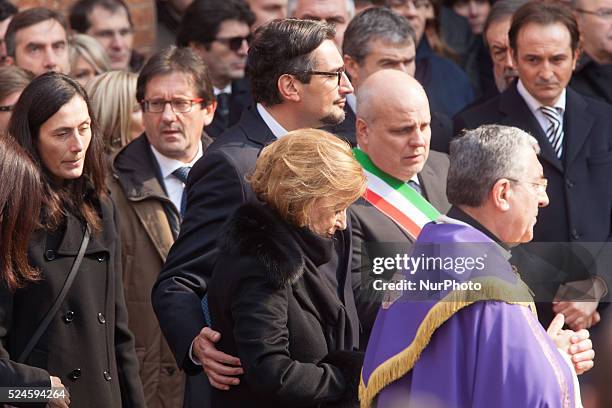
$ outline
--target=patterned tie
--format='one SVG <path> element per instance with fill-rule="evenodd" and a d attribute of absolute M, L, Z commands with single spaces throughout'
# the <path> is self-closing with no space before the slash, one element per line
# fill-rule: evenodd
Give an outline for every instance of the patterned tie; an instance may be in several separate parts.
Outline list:
<path fill-rule="evenodd" d="M 414 189 L 418 194 L 423 195 L 421 186 L 416 182 L 413 180 L 409 180 L 407 183 L 410 187 Z"/>
<path fill-rule="evenodd" d="M 188 176 L 191 167 L 184 166 L 176 169 L 172 174 L 182 182 L 186 184 Z M 210 326 L 211 324 L 211 320 L 207 298 L 207 294 L 201 299 L 201 305 L 205 320 L 207 325 Z M 181 199 L 180 212 L 181 218 L 183 217 L 185 212 L 187 200 L 186 193 L 186 188 L 183 188 L 183 191 Z"/>
<path fill-rule="evenodd" d="M 184 184 L 187 182 L 189 172 L 191 168 L 186 166 L 184 167 L 180 167 L 171 173 L 177 178 Z M 186 191 L 185 186 L 183 189 L 180 206 L 180 212 L 181 218 L 183 217 L 185 212 L 187 202 Z"/>
<path fill-rule="evenodd" d="M 541 106 L 540 109 L 549 122 L 549 126 L 546 132 L 546 136 L 553 148 L 558 158 L 561 158 L 563 151 L 563 141 L 564 133 L 561 124 L 562 117 L 560 111 L 553 107 Z"/>

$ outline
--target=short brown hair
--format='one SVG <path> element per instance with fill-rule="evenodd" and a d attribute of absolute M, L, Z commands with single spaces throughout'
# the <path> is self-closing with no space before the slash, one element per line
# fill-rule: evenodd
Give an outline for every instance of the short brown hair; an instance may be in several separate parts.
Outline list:
<path fill-rule="evenodd" d="M 137 82 L 136 96 L 138 101 L 142 103 L 145 95 L 147 85 L 152 78 L 159 75 L 166 75 L 175 72 L 183 72 L 192 76 L 197 95 L 203 99 L 202 106 L 210 105 L 215 99 L 212 84 L 209 75 L 209 71 L 202 59 L 189 48 L 178 48 L 175 46 L 170 46 L 155 54 L 149 59 L 140 72 Z"/>
<path fill-rule="evenodd" d="M 248 63 L 247 71 L 251 82 L 254 101 L 269 106 L 283 103 L 277 86 L 278 80 L 283 74 L 293 74 L 301 83 L 309 83 L 311 76 L 304 72 L 315 69 L 312 52 L 326 40 L 332 40 L 335 35 L 335 30 L 332 26 L 322 22 L 308 20 L 290 19 L 274 20 L 258 28 L 255 33 L 254 39 L 249 47 L 247 63 Z"/>
<path fill-rule="evenodd" d="M 66 20 L 61 13 L 45 8 L 39 7 L 37 8 L 33 8 L 18 12 L 10 22 L 5 35 L 5 39 L 7 54 L 12 57 L 15 57 L 15 41 L 16 33 L 21 30 L 44 21 L 51 20 L 55 20 L 61 25 L 65 32 L 67 41 L 69 40 L 69 28 Z"/>
<path fill-rule="evenodd" d="M 528 2 L 519 8 L 513 15 L 509 35 L 510 46 L 515 53 L 517 50 L 517 38 L 519 33 L 522 28 L 531 23 L 541 25 L 563 24 L 570 33 L 572 52 L 578 49 L 580 41 L 580 34 L 577 22 L 572 11 L 569 7 L 558 1 L 552 0 L 543 0 L 541 1 L 532 1 Z"/>
<path fill-rule="evenodd" d="M 315 129 L 300 129 L 288 133 L 263 149 L 256 163 L 255 171 L 248 178 L 252 188 L 259 198 L 273 208 L 287 221 L 298 226 L 305 226 L 309 223 L 308 212 L 316 200 L 322 197 L 332 197 L 336 199 L 335 205 L 346 208 L 364 193 L 366 186 L 366 178 L 360 165 L 354 158 L 349 144 L 327 132 Z"/>

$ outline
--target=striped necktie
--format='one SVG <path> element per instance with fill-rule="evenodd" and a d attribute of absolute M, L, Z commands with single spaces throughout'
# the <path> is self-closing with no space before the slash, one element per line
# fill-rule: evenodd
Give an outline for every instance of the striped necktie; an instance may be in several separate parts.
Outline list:
<path fill-rule="evenodd" d="M 545 106 L 541 106 L 540 109 L 549 122 L 549 126 L 546 132 L 546 136 L 553 148 L 558 158 L 561 158 L 563 151 L 563 139 L 564 135 L 563 128 L 561 124 L 561 114 L 557 108 Z"/>
<path fill-rule="evenodd" d="M 186 166 L 184 167 L 179 167 L 171 173 L 180 180 L 184 185 L 187 181 L 189 172 L 191 168 Z M 180 212 L 181 218 L 183 217 L 186 209 L 187 200 L 186 193 L 186 188 L 184 187 L 183 189 L 180 206 Z"/>

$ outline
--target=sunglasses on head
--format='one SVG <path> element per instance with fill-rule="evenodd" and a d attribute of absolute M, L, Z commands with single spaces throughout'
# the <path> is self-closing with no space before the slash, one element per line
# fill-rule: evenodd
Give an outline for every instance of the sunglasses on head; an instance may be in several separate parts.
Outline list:
<path fill-rule="evenodd" d="M 246 41 L 248 46 L 250 43 L 253 35 L 249 35 L 245 37 L 244 37 L 239 36 L 226 38 L 217 38 L 214 40 L 225 44 L 229 49 L 233 51 L 237 51 L 241 48 L 244 41 Z"/>

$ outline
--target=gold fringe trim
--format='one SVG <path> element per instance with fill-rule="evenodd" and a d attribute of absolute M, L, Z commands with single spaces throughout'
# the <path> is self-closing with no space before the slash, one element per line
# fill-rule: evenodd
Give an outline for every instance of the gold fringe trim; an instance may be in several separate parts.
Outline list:
<path fill-rule="evenodd" d="M 366 387 L 363 377 L 363 369 L 361 377 L 359 391 L 360 408 L 370 408 L 375 398 L 383 388 L 400 378 L 412 369 L 418 360 L 422 352 L 428 344 L 433 334 L 438 328 L 458 311 L 478 301 L 501 301 L 512 304 L 528 307 L 537 319 L 537 314 L 534 301 L 516 301 L 516 299 L 532 299 L 528 288 L 524 282 L 519 278 L 516 284 L 511 284 L 499 278 L 488 277 L 472 280 L 482 284 L 482 289 L 478 291 L 452 291 L 431 308 L 420 325 L 413 341 L 408 347 L 379 365 L 372 373 Z"/>

